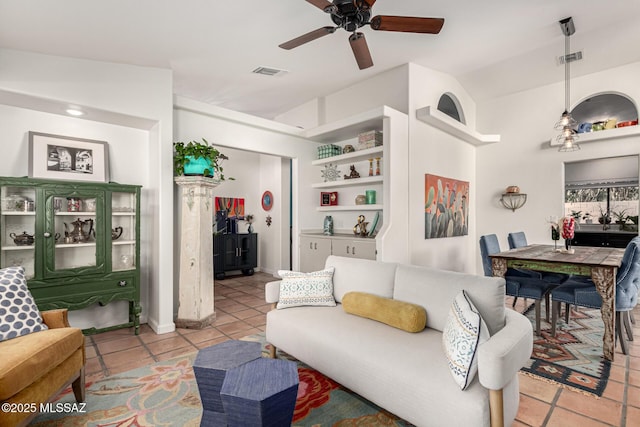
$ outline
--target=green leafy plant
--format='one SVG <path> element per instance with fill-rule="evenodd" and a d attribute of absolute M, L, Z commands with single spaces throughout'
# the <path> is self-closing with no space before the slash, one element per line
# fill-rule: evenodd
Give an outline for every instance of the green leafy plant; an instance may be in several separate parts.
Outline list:
<path fill-rule="evenodd" d="M 623 209 L 619 211 L 612 211 L 612 215 L 616 218 L 616 223 L 618 224 L 622 224 L 626 223 L 628 217 L 626 214 L 627 209 Z"/>
<path fill-rule="evenodd" d="M 195 159 L 202 158 L 210 162 L 213 170 L 207 169 L 204 170 L 204 176 L 213 176 L 215 171 L 221 182 L 225 180 L 223 169 L 221 165 L 223 160 L 229 159 L 211 144 L 210 146 L 206 139 L 202 138 L 202 142 L 196 141 L 189 141 L 188 143 L 178 142 L 174 142 L 174 175 L 179 176 L 184 175 L 184 166 L 189 163 L 191 158 Z M 234 178 L 229 177 L 228 180 L 233 180 Z"/>

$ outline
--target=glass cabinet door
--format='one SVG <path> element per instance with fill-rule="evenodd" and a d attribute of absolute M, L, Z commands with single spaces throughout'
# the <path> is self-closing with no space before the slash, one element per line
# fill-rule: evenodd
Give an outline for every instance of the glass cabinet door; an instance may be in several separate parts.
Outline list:
<path fill-rule="evenodd" d="M 62 194 L 47 189 L 45 193 L 45 220 L 43 233 L 45 248 L 44 277 L 59 277 L 69 274 L 71 269 L 73 274 L 84 273 L 99 273 L 105 271 L 104 252 L 105 225 L 104 216 L 105 196 L 103 191 L 78 191 Z"/>
<path fill-rule="evenodd" d="M 113 192 L 111 202 L 111 229 L 108 233 L 111 239 L 111 265 L 112 271 L 134 270 L 138 262 L 136 258 L 136 214 L 137 202 L 135 193 L 121 192 Z"/>
<path fill-rule="evenodd" d="M 15 266 L 21 266 L 25 268 L 25 274 L 28 279 L 33 278 L 35 274 L 35 244 L 36 238 L 35 234 L 36 228 L 36 194 L 35 187 L 19 186 L 3 186 L 0 190 L 0 228 L 1 232 L 0 241 L 0 268 Z"/>

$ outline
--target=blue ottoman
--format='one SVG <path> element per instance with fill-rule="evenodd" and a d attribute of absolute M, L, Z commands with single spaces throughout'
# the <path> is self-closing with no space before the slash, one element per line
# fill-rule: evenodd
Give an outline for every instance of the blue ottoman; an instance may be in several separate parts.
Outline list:
<path fill-rule="evenodd" d="M 249 427 L 268 426 L 275 427 L 290 426 L 295 408 L 299 380 L 297 366 L 295 362 L 262 358 L 244 364 L 228 371 L 220 392 L 229 427 Z"/>
<path fill-rule="evenodd" d="M 261 344 L 257 342 L 235 341 L 228 341 L 200 350 L 193 364 L 193 368 L 203 408 L 203 415 L 201 421 L 201 426 L 227 426 L 227 420 L 220 394 L 225 378 L 230 370 L 251 361 L 261 358 Z"/>

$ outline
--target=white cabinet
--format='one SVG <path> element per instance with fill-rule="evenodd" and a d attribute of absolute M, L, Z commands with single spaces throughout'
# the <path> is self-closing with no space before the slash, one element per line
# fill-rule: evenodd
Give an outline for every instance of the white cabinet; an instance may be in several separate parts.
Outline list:
<path fill-rule="evenodd" d="M 330 238 L 304 235 L 301 235 L 300 240 L 300 270 L 304 272 L 309 272 L 321 270 L 324 268 L 326 258 L 331 255 L 332 247 Z"/>
<path fill-rule="evenodd" d="M 375 240 L 338 238 L 332 240 L 332 254 L 335 255 L 354 258 L 370 259 L 375 260 L 376 258 L 376 251 Z"/>
<path fill-rule="evenodd" d="M 355 258 L 369 259 L 376 260 L 376 244 L 375 239 L 367 238 L 355 238 L 347 235 L 341 236 L 337 235 L 331 236 L 312 234 L 302 234 L 300 237 L 300 270 L 304 272 L 310 272 L 324 269 L 326 258 L 330 255 L 334 255 Z"/>

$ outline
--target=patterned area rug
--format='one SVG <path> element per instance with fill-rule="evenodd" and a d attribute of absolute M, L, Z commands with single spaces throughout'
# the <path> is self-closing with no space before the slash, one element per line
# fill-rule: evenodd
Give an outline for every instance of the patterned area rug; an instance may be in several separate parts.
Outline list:
<path fill-rule="evenodd" d="M 610 363 L 604 359 L 602 349 L 604 327 L 599 310 L 580 307 L 578 312 L 573 306 L 569 324 L 564 323 L 564 312 L 558 320 L 556 330 L 556 337 L 551 336 L 551 325 L 543 319 L 545 311 L 543 306 L 541 324 L 541 336 L 534 334 L 533 352 L 529 364 L 521 369 L 527 374 L 557 383 L 567 387 L 598 396 L 602 395 L 608 381 L 610 370 Z M 523 313 L 530 319 L 535 330 L 535 312 L 533 304 Z"/>
<path fill-rule="evenodd" d="M 91 383 L 87 383 L 86 412 L 51 412 L 39 415 L 30 425 L 39 427 L 64 426 L 175 426 L 196 427 L 200 425 L 202 410 L 200 398 L 192 367 L 195 353 L 140 368 Z M 406 427 L 411 425 L 350 391 L 327 377 L 285 354 L 278 351 L 278 358 L 286 358 L 297 362 L 300 381 L 292 426 L 309 427 L 338 426 L 389 426 Z M 75 401 L 70 389 L 58 398 L 58 403 L 72 405 Z M 243 339 L 262 342 L 264 356 L 267 350 L 262 334 Z"/>

